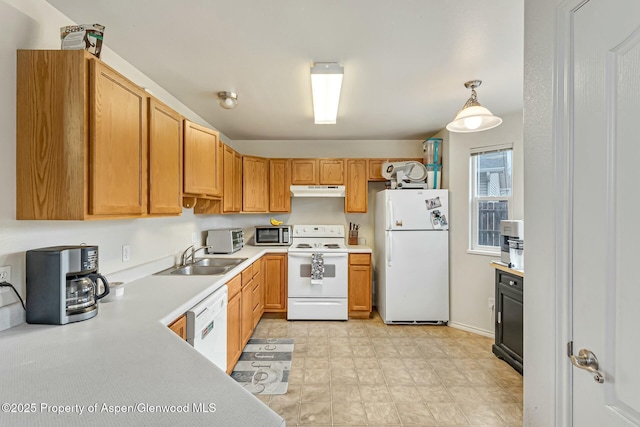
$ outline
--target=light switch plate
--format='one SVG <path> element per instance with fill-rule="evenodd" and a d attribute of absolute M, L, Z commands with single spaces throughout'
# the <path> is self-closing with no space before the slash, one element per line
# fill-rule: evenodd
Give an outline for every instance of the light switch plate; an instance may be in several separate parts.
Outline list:
<path fill-rule="evenodd" d="M 198 232 L 192 232 L 191 239 L 191 243 L 195 245 L 199 243 Z"/>

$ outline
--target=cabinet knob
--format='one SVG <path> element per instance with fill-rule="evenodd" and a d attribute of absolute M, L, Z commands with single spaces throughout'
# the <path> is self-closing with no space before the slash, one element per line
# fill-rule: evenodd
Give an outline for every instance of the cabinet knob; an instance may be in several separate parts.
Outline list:
<path fill-rule="evenodd" d="M 509 285 L 514 286 L 515 284 L 515 282 L 511 280 L 509 281 Z"/>

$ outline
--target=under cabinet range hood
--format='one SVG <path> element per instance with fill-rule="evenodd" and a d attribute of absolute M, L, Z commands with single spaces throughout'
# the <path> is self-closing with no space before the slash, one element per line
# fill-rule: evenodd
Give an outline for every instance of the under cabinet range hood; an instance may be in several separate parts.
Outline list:
<path fill-rule="evenodd" d="M 294 197 L 345 197 L 345 185 L 336 185 L 333 186 L 329 185 L 291 185 L 290 188 L 291 195 Z"/>

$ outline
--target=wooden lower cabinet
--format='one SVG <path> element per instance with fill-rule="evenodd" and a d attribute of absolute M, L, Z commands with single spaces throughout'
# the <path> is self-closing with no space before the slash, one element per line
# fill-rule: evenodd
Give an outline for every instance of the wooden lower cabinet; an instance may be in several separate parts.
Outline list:
<path fill-rule="evenodd" d="M 168 326 L 168 327 L 182 339 L 185 340 L 187 339 L 186 328 L 186 317 L 187 316 L 183 315 L 177 319 Z"/>
<path fill-rule="evenodd" d="M 241 322 L 242 316 L 242 304 L 241 306 L 242 296 L 241 292 L 242 286 L 240 273 L 227 283 L 228 291 L 227 322 L 227 373 L 231 373 L 243 350 Z"/>
<path fill-rule="evenodd" d="M 524 278 L 518 275 L 496 269 L 495 280 L 495 298 L 496 308 L 495 331 L 495 343 L 492 347 L 493 353 L 499 358 L 504 360 L 522 375 L 523 371 L 523 294 Z"/>
<path fill-rule="evenodd" d="M 241 293 L 241 325 L 242 347 L 244 347 L 250 338 L 253 331 L 253 299 L 252 295 L 253 289 L 253 279 L 243 286 Z"/>
<path fill-rule="evenodd" d="M 286 312 L 287 308 L 287 294 L 286 290 L 287 282 L 287 254 L 267 254 L 263 256 L 264 284 L 264 312 Z"/>
<path fill-rule="evenodd" d="M 349 317 L 368 318 L 372 310 L 372 275 L 371 254 L 367 253 L 354 253 L 349 254 L 348 293 Z"/>

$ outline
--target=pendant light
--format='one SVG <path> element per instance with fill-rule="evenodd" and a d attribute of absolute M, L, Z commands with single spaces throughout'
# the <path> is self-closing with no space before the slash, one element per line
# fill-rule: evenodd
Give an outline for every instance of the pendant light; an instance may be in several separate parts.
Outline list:
<path fill-rule="evenodd" d="M 501 118 L 493 115 L 487 108 L 481 106 L 477 99 L 477 95 L 475 89 L 481 85 L 482 80 L 473 80 L 465 82 L 464 86 L 472 91 L 471 96 L 454 118 L 445 128 L 452 132 L 468 133 L 487 130 L 499 126 L 502 122 Z"/>

